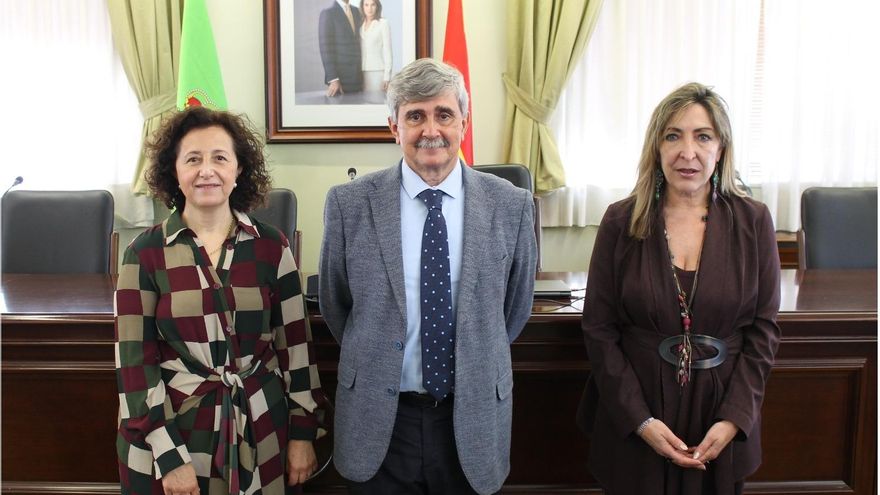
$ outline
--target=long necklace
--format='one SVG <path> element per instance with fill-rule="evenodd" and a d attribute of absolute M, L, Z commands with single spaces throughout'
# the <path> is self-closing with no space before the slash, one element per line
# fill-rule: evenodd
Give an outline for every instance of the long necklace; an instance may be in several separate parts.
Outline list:
<path fill-rule="evenodd" d="M 700 250 L 698 256 L 697 265 L 689 297 L 682 288 L 674 264 L 674 257 L 669 246 L 669 235 L 664 226 L 664 237 L 667 243 L 667 249 L 678 301 L 682 326 L 683 330 L 681 343 L 677 347 L 678 352 L 677 369 L 677 381 L 682 388 L 690 382 L 692 357 L 691 330 L 693 302 L 697 287 L 703 244 L 705 237 L 705 230 L 701 241 Z"/>

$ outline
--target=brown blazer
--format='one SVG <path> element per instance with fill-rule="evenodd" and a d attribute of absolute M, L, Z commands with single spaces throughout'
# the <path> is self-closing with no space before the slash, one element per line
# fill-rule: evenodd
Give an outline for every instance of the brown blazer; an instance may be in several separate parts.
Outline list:
<path fill-rule="evenodd" d="M 747 198 L 720 196 L 710 207 L 693 310 L 692 332 L 727 340 L 731 353 L 723 364 L 710 370 L 693 370 L 690 384 L 682 390 L 675 381 L 675 368 L 660 357 L 656 347 L 663 338 L 681 333 L 682 329 L 661 216 L 657 215 L 651 236 L 639 242 L 627 234 L 634 200 L 626 199 L 610 206 L 600 225 L 591 260 L 582 323 L 592 374 L 578 411 L 578 422 L 591 436 L 590 471 L 610 494 L 733 494 L 734 483 L 753 473 L 761 463 L 760 414 L 764 391 L 781 335 L 776 322 L 780 299 L 780 269 L 773 224 L 767 206 Z M 634 433 L 637 426 L 649 416 L 660 419 L 689 446 L 698 445 L 712 423 L 725 418 L 738 426 L 741 431 L 706 471 L 685 470 L 667 462 Z M 695 347 L 694 359 L 714 355 L 714 350 Z"/>

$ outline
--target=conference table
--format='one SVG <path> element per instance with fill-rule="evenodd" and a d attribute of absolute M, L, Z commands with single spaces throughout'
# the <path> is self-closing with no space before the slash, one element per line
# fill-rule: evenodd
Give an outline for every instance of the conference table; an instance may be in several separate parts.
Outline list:
<path fill-rule="evenodd" d="M 44 275 L 4 274 L 0 280 L 2 375 L 2 493 L 106 494 L 119 492 L 114 445 L 118 405 L 114 365 L 113 292 L 116 280 L 110 275 Z M 763 411 L 763 465 L 746 483 L 746 493 L 777 494 L 876 494 L 877 431 L 877 270 L 783 270 L 780 322 L 783 337 L 769 381 Z M 590 439 L 576 428 L 573 416 L 590 369 L 579 328 L 586 274 L 542 272 L 540 278 L 564 280 L 573 290 L 571 299 L 535 299 L 531 319 L 511 350 L 514 372 L 514 409 L 510 476 L 502 492 L 523 494 L 602 493 L 585 466 Z M 311 308 L 310 319 L 322 383 L 331 399 L 335 391 L 338 348 L 316 308 Z M 308 493 L 344 493 L 342 481 L 331 467 L 305 486 Z M 320 440 L 322 453 L 329 450 L 330 440 Z"/>

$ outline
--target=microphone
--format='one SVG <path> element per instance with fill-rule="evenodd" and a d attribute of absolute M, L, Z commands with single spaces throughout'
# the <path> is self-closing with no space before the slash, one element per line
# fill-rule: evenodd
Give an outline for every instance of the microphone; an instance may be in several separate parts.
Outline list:
<path fill-rule="evenodd" d="M 352 167 L 348 169 L 347 173 L 351 181 L 355 179 L 357 174 L 357 170 L 353 167 Z"/>
<path fill-rule="evenodd" d="M 5 196 L 10 190 L 23 182 L 23 177 L 21 176 L 17 176 L 14 180 L 12 184 L 6 189 L 2 196 Z"/>

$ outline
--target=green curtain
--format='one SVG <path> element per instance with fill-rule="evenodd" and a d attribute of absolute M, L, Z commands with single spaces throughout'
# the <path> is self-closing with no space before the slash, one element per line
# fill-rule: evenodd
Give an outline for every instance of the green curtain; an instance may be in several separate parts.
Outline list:
<path fill-rule="evenodd" d="M 526 164 L 535 179 L 535 192 L 546 192 L 565 186 L 565 175 L 555 142 L 547 125 L 557 104 L 561 92 L 580 58 L 595 27 L 603 0 L 519 0 L 508 5 L 508 51 L 507 72 L 502 76 L 507 92 L 506 130 L 505 137 L 506 162 Z"/>
<path fill-rule="evenodd" d="M 181 27 L 181 17 L 184 0 L 109 0 L 108 4 L 114 44 L 121 57 L 125 72 L 139 102 L 144 119 L 142 142 L 158 128 L 165 113 L 176 109 L 176 93 Z M 143 175 L 149 164 L 142 146 L 131 190 L 136 194 L 145 194 L 149 192 Z"/>

